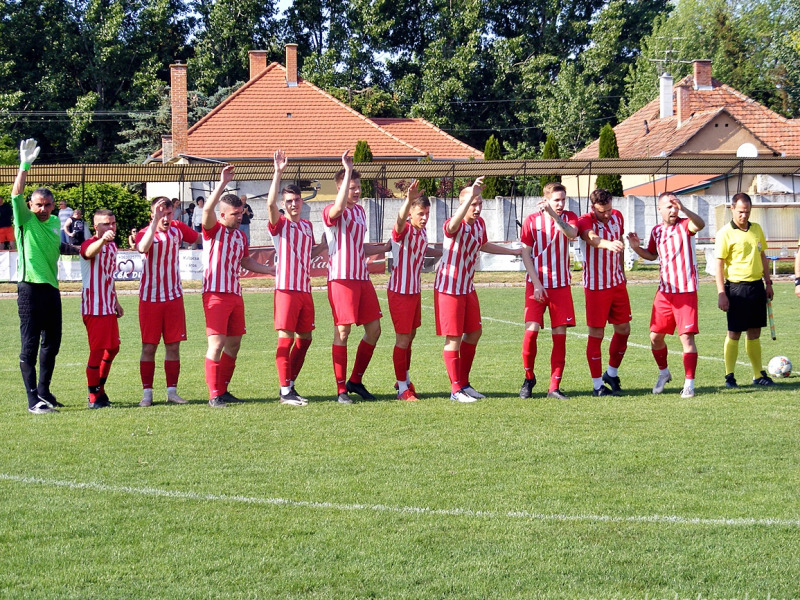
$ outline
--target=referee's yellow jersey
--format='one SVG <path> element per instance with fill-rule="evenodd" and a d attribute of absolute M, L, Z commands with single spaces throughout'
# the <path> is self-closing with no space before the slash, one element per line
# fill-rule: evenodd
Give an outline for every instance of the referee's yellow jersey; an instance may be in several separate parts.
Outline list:
<path fill-rule="evenodd" d="M 766 250 L 767 244 L 763 231 L 757 223 L 750 222 L 747 230 L 740 229 L 731 221 L 717 232 L 715 244 L 715 257 L 724 261 L 725 266 L 724 273 L 726 280 L 734 282 L 747 282 L 759 280 L 763 277 L 763 265 L 761 255 L 762 251 Z"/>

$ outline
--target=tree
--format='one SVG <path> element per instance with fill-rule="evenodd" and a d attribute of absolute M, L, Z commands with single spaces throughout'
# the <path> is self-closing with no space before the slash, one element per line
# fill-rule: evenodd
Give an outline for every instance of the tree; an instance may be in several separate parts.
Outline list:
<path fill-rule="evenodd" d="M 371 163 L 373 160 L 373 155 L 371 150 L 367 141 L 363 140 L 359 140 L 356 145 L 353 157 L 354 164 L 363 163 Z M 370 198 L 374 198 L 374 188 L 373 181 L 364 179 L 362 182 L 362 193 L 363 197 Z"/>
<path fill-rule="evenodd" d="M 553 135 L 548 133 L 542 152 L 542 159 L 556 159 L 561 158 L 560 155 L 557 141 Z M 552 182 L 561 182 L 561 175 L 546 175 L 539 178 L 541 188 L 543 189 L 546 184 Z"/>
<path fill-rule="evenodd" d="M 607 123 L 600 131 L 599 146 L 599 158 L 619 158 L 619 152 L 615 133 L 611 125 Z M 621 177 L 619 174 L 602 174 L 597 176 L 595 187 L 607 189 L 614 197 L 622 197 L 623 191 Z"/>
<path fill-rule="evenodd" d="M 486 177 L 484 181 L 483 196 L 486 198 L 494 198 L 499 195 L 503 195 L 505 191 L 503 184 L 498 177 Z M 499 141 L 492 134 L 485 144 L 484 153 L 485 160 L 501 160 L 502 158 Z"/>

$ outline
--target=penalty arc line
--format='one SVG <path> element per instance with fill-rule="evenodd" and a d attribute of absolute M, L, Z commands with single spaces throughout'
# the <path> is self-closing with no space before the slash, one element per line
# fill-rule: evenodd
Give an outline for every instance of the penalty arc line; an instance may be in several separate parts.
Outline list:
<path fill-rule="evenodd" d="M 434 509 L 426 507 L 394 506 L 378 504 L 321 502 L 237 495 L 201 493 L 145 487 L 117 486 L 94 482 L 54 480 L 0 473 L 0 480 L 15 483 L 138 496 L 148 496 L 190 501 L 235 503 L 254 505 L 279 506 L 341 511 L 364 511 L 380 513 L 461 517 L 475 517 L 491 519 L 511 519 L 537 521 L 640 524 L 663 524 L 726 527 L 771 527 L 800 528 L 800 519 L 760 518 L 704 518 L 663 515 L 622 516 L 591 514 L 550 514 L 525 511 L 487 511 L 457 508 L 445 509 Z"/>

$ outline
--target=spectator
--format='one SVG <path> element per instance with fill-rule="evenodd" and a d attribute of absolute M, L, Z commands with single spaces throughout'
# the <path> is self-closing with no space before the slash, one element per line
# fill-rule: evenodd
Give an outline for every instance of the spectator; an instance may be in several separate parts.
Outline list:
<path fill-rule="evenodd" d="M 61 243 L 69 243 L 68 240 L 67 235 L 64 229 L 66 223 L 68 219 L 72 216 L 74 212 L 72 208 L 68 207 L 66 201 L 60 199 L 59 204 L 59 209 L 58 216 L 60 223 L 60 239 Z"/>
<path fill-rule="evenodd" d="M 254 215 L 251 207 L 247 202 L 247 196 L 243 193 L 240 197 L 243 204 L 242 222 L 239 228 L 245 235 L 249 246 L 250 244 L 250 222 Z"/>
<path fill-rule="evenodd" d="M 3 247 L 1 249 L 15 250 L 15 240 L 13 224 L 13 209 L 11 204 L 5 202 L 4 198 L 0 195 L 0 243 Z"/>
<path fill-rule="evenodd" d="M 85 233 L 86 229 L 86 224 L 82 217 L 82 209 L 79 208 L 74 210 L 72 216 L 68 218 L 64 226 L 64 231 L 67 235 L 67 243 L 80 246 L 85 241 L 86 237 Z"/>

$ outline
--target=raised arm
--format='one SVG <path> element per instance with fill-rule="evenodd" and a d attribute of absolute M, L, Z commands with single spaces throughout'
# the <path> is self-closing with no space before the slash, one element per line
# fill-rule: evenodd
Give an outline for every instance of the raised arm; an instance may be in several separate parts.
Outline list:
<path fill-rule="evenodd" d="M 407 226 L 407 219 L 410 212 L 411 205 L 413 201 L 420 197 L 422 193 L 419 189 L 419 182 L 415 179 L 407 190 L 405 199 L 400 208 L 394 228 L 394 230 L 397 234 L 401 234 Z"/>
<path fill-rule="evenodd" d="M 162 200 L 154 206 L 154 215 L 149 225 L 136 245 L 135 248 L 140 253 L 144 254 L 148 252 L 152 246 L 155 234 L 158 228 L 159 223 L 167 213 L 169 207 L 168 200 Z"/>
<path fill-rule="evenodd" d="M 281 182 L 283 172 L 288 165 L 288 159 L 283 150 L 277 150 L 274 154 L 274 173 L 268 196 L 267 203 L 269 214 L 269 220 L 272 225 L 276 225 L 279 221 L 280 217 L 280 211 L 277 205 Z"/>
<path fill-rule="evenodd" d="M 342 164 L 345 170 L 345 174 L 338 191 L 337 197 L 334 203 L 328 212 L 328 218 L 332 221 L 338 219 L 343 213 L 347 206 L 347 202 L 349 195 L 349 190 L 353 167 L 353 160 L 349 153 L 349 149 L 342 154 Z"/>
<path fill-rule="evenodd" d="M 460 192 L 459 197 L 462 200 L 458 208 L 449 221 L 447 225 L 447 231 L 450 235 L 454 235 L 459 229 L 462 222 L 470 208 L 472 202 L 476 197 L 480 196 L 482 190 L 484 177 L 482 176 L 476 179 L 472 186 L 465 188 Z M 462 197 L 469 194 L 468 200 Z"/>
<path fill-rule="evenodd" d="M 99 254 L 104 246 L 114 241 L 115 237 L 115 232 L 111 230 L 105 232 L 102 236 L 90 244 L 88 246 L 83 254 L 84 258 L 90 259 Z"/>
<path fill-rule="evenodd" d="M 12 187 L 12 196 L 23 194 L 27 176 L 27 172 L 40 153 L 40 149 L 35 139 L 31 138 L 20 142 L 20 166 L 14 183 Z"/>
<path fill-rule="evenodd" d="M 672 201 L 675 206 L 687 216 L 690 221 L 689 230 L 693 233 L 697 233 L 703 229 L 706 225 L 704 220 L 698 215 L 684 206 L 678 197 L 674 197 Z"/>
<path fill-rule="evenodd" d="M 234 165 L 226 165 L 222 170 L 220 174 L 220 179 L 217 185 L 211 195 L 205 203 L 203 209 L 203 216 L 202 227 L 207 230 L 212 229 L 217 222 L 217 218 L 215 213 L 215 209 L 226 188 L 234 179 Z"/>
<path fill-rule="evenodd" d="M 548 215 L 554 222 L 556 226 L 568 239 L 572 240 L 576 238 L 578 234 L 578 228 L 564 221 L 555 211 L 546 200 L 542 200 L 538 203 L 537 207 L 540 211 Z"/>

